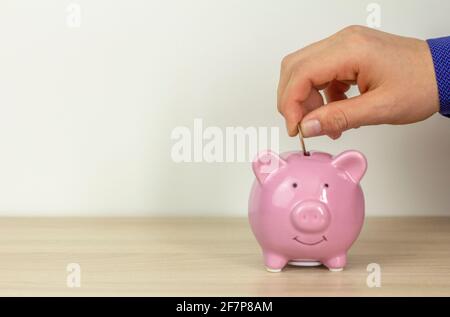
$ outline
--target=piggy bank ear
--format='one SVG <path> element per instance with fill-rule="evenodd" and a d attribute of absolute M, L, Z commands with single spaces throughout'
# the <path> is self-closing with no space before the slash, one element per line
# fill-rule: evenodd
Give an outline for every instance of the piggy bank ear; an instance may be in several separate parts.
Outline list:
<path fill-rule="evenodd" d="M 262 152 L 258 154 L 254 161 L 253 160 L 252 166 L 254 173 L 258 180 L 260 184 L 263 184 L 267 177 L 275 172 L 287 163 L 275 153 L 269 150 Z"/>
<path fill-rule="evenodd" d="M 346 151 L 333 158 L 332 165 L 341 170 L 345 171 L 351 178 L 355 183 L 359 183 L 366 171 L 367 167 L 367 163 L 366 159 L 363 154 L 357 151 Z"/>

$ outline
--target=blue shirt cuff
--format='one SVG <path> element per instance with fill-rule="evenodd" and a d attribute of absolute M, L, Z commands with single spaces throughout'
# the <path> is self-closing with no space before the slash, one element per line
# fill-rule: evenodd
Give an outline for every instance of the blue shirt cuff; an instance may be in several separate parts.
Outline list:
<path fill-rule="evenodd" d="M 427 42 L 429 46 L 433 60 L 438 89 L 440 106 L 440 113 L 446 117 L 450 117 L 450 36 L 446 37 L 432 39 L 428 39 Z"/>

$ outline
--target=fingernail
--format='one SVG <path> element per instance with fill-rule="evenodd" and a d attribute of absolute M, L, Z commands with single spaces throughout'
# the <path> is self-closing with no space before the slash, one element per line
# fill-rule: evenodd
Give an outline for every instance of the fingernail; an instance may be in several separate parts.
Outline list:
<path fill-rule="evenodd" d="M 321 126 L 320 121 L 316 119 L 312 119 L 301 123 L 301 127 L 303 135 L 303 136 L 307 137 L 316 136 L 320 134 L 321 130 Z"/>

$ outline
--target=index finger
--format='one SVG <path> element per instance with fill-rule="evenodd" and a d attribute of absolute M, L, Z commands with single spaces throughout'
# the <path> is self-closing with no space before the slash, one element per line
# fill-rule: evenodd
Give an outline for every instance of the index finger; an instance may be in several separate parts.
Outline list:
<path fill-rule="evenodd" d="M 310 96 L 319 90 L 325 88 L 328 84 L 334 80 L 342 81 L 347 80 L 355 80 L 357 75 L 357 63 L 356 59 L 352 58 L 352 54 L 342 47 L 334 44 L 327 47 L 315 51 L 313 56 L 301 57 L 292 67 L 290 75 L 279 101 L 279 109 L 285 118 L 289 135 L 296 135 L 298 120 L 301 120 L 305 114 L 305 102 L 311 98 Z M 321 106 L 320 103 L 312 106 Z"/>

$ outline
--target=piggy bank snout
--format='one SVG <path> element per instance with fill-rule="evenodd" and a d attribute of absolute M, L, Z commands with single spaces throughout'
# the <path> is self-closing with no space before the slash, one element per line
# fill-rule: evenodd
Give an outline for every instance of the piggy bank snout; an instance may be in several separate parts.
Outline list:
<path fill-rule="evenodd" d="M 291 220 L 296 228 L 297 229 L 302 232 L 309 233 L 315 233 L 322 232 L 329 226 L 330 222 L 330 215 L 327 206 L 319 201 L 310 200 L 308 201 L 304 201 L 296 205 L 291 213 Z"/>

